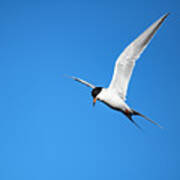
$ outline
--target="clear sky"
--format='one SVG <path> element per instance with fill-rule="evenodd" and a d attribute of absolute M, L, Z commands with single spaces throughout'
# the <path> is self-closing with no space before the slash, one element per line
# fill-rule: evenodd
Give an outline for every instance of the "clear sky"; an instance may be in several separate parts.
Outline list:
<path fill-rule="evenodd" d="M 180 107 L 180 83 L 180 0 L 138 0 L 134 1 L 108 0 L 31 0 L 25 1 L 1 0 L 0 5 L 0 93 L 0 180 L 51 180 L 117 180 L 121 179 L 126 180 L 159 180 L 180 179 L 180 119 L 179 115 Z M 143 128 L 144 132 L 139 131 L 129 120 L 120 113 L 112 110 L 99 102 L 93 107 L 89 88 L 83 86 L 63 76 L 65 74 L 77 76 L 89 81 L 96 85 L 107 87 L 111 79 L 115 61 L 118 56 L 126 46 L 152 23 L 167 12 L 171 13 L 137 63 L 129 87 L 127 103 L 133 108 L 164 126 L 163 130 L 156 127 L 139 117 L 135 117 L 136 122 Z"/>

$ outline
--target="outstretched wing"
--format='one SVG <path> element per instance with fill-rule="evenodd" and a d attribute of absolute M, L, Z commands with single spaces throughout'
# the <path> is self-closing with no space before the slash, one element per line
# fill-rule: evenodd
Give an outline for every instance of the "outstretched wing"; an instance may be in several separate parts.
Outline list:
<path fill-rule="evenodd" d="M 166 18 L 169 15 L 167 14 L 166 14 L 163 16 L 153 24 L 146 30 L 136 39 L 128 46 L 118 58 L 115 65 L 113 77 L 111 82 L 109 86 L 109 88 L 115 90 L 125 101 L 129 81 L 132 74 L 133 69 L 135 65 L 136 60 L 140 57 L 141 54 L 147 46 L 155 33 L 158 29 L 162 23 Z"/>
<path fill-rule="evenodd" d="M 95 86 L 79 78 L 71 76 L 71 78 L 78 82 L 79 82 L 93 89 L 95 88 Z"/>

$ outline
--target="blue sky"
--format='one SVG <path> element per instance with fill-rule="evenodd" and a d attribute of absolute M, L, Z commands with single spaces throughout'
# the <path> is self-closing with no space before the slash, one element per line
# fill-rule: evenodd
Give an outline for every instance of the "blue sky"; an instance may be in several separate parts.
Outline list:
<path fill-rule="evenodd" d="M 126 180 L 136 179 L 141 180 L 173 179 L 178 180 L 180 176 L 180 140 L 180 120 L 179 116 L 180 88 L 179 80 L 180 76 L 180 62 L 179 58 L 180 36 L 180 3 L 176 0 L 172 1 L 164 0 L 147 0 L 126 1 L 114 0 L 109 1 L 65 0 L 23 1 L 1 0 L 0 5 L 0 58 L 0 81 L 1 85 L 0 92 L 0 180 L 37 180 L 41 179 L 46 180 L 70 180 L 74 179 L 83 180 L 117 180 L 121 179 Z M 92 99 L 89 89 L 63 76 L 65 74 L 77 76 L 96 84 L 107 87 L 112 77 L 115 60 L 127 45 L 151 24 L 166 12 L 172 12 L 169 16 L 139 60 L 136 66 L 129 86 L 128 97 L 127 101 L 131 107 L 146 115 L 163 126 L 163 130 L 158 128 L 138 117 L 134 118 L 144 130 L 143 134 L 120 113 L 113 111 L 101 103 L 97 103 L 95 108 L 92 107 Z"/>

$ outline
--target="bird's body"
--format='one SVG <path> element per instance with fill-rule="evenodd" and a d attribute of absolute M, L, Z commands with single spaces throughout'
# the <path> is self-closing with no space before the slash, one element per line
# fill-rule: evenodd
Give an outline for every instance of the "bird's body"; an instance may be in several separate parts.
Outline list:
<path fill-rule="evenodd" d="M 95 104 L 97 99 L 98 100 L 104 103 L 112 109 L 120 111 L 125 115 L 138 127 L 139 127 L 132 118 L 133 115 L 137 115 L 142 117 L 151 122 L 159 126 L 157 123 L 151 120 L 140 113 L 136 111 L 129 107 L 125 101 L 126 101 L 126 96 L 129 82 L 135 65 L 136 61 L 147 46 L 155 33 L 159 28 L 168 15 L 169 14 L 166 14 L 163 16 L 154 23 L 145 31 L 139 36 L 127 47 L 125 49 L 120 55 L 117 60 L 115 64 L 114 73 L 110 84 L 108 88 L 97 87 L 81 79 L 75 77 L 71 77 L 75 80 L 87 86 L 92 88 L 93 104 Z"/>
<path fill-rule="evenodd" d="M 104 103 L 113 109 L 118 110 L 123 112 L 127 111 L 131 112 L 131 109 L 121 97 L 114 91 L 108 88 L 102 88 L 102 90 L 97 96 L 97 100 L 98 100 Z"/>

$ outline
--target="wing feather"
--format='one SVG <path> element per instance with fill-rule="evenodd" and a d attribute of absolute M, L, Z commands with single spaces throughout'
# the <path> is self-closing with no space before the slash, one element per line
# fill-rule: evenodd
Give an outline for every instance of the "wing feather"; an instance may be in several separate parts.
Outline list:
<path fill-rule="evenodd" d="M 88 82 L 76 77 L 72 76 L 71 77 L 71 78 L 78 82 L 79 82 L 93 89 L 96 87 Z"/>
<path fill-rule="evenodd" d="M 142 53 L 149 43 L 153 36 L 166 18 L 169 14 L 170 13 L 166 14 L 159 19 L 146 30 L 127 47 L 118 58 L 115 64 L 114 72 L 112 80 L 109 86 L 109 88 L 115 90 L 125 101 L 129 81 L 133 71 L 133 69 L 135 65 L 136 60 L 140 57 L 141 53 Z"/>

